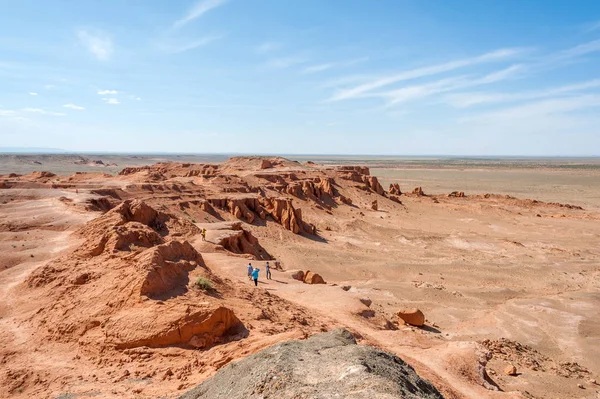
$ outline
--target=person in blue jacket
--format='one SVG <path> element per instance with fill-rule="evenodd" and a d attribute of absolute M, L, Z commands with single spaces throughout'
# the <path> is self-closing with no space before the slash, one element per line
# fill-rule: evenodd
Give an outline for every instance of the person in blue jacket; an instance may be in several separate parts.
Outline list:
<path fill-rule="evenodd" d="M 252 279 L 254 280 L 255 286 L 258 286 L 258 281 L 259 273 L 260 269 L 256 268 L 254 268 L 254 270 L 252 272 Z"/>

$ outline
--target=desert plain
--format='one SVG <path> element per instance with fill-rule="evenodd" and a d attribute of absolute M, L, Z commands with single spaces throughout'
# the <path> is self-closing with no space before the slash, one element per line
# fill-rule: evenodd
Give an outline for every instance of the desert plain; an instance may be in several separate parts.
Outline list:
<path fill-rule="evenodd" d="M 521 159 L 350 157 L 248 157 L 173 155 L 36 155 L 0 155 L 0 398 L 176 398 L 216 373 L 223 366 L 280 342 L 344 327 L 352 332 L 360 344 L 371 345 L 398 355 L 448 398 L 600 398 L 600 159 Z M 423 312 L 426 321 L 420 327 L 404 322 L 397 312 L 416 308 Z M 261 269 L 258 288 L 245 276 L 248 262 Z M 265 261 L 271 263 L 273 279 L 265 279 Z M 209 280 L 211 289 L 197 282 Z M 206 228 L 206 242 L 199 233 Z"/>

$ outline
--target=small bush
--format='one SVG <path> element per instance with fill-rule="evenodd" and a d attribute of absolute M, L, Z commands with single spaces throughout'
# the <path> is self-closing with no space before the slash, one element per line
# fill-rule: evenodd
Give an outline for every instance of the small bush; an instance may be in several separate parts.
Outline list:
<path fill-rule="evenodd" d="M 3 199 L 2 204 L 7 204 L 7 202 L 8 201 L 4 200 Z"/>
<path fill-rule="evenodd" d="M 191 223 L 197 223 L 195 219 L 190 220 L 193 222 Z"/>
<path fill-rule="evenodd" d="M 196 281 L 195 282 L 195 286 L 202 290 L 207 291 L 212 289 L 213 288 L 212 283 L 211 281 L 203 277 L 198 277 Z"/>

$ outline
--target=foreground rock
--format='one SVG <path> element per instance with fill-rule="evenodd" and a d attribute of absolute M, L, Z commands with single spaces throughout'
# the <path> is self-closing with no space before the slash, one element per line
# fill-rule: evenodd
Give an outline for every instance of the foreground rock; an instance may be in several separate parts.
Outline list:
<path fill-rule="evenodd" d="M 418 309 L 405 309 L 398 312 L 398 317 L 404 321 L 405 323 L 410 324 L 416 326 L 423 326 L 425 322 L 425 317 L 423 313 Z"/>
<path fill-rule="evenodd" d="M 316 335 L 305 341 L 291 341 L 278 344 L 236 363 L 224 367 L 215 376 L 183 395 L 179 399 L 254 399 L 328 398 L 369 399 L 373 398 L 434 399 L 444 398 L 436 388 L 427 381 L 420 378 L 413 369 L 400 358 L 372 347 L 357 345 L 351 333 L 344 329 L 339 329 L 327 333 Z"/>

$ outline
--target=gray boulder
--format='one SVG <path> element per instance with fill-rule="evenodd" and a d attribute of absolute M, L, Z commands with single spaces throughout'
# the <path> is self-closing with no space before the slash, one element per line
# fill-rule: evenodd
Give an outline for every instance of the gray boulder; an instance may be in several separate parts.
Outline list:
<path fill-rule="evenodd" d="M 372 347 L 358 345 L 350 332 L 344 329 L 338 329 L 330 332 L 316 335 L 306 340 L 283 342 L 223 368 L 214 376 L 183 395 L 180 399 L 341 399 L 444 399 L 432 384 L 418 376 L 412 367 L 398 357 Z"/>

